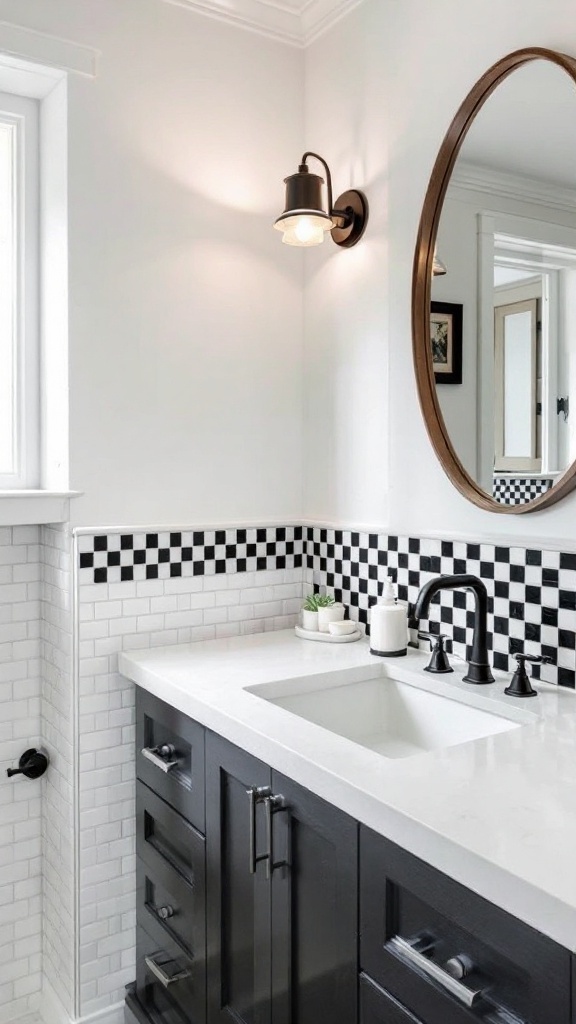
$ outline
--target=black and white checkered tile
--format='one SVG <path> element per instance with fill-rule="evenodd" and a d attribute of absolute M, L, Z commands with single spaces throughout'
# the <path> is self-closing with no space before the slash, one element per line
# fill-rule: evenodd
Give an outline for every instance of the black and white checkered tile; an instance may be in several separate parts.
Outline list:
<path fill-rule="evenodd" d="M 303 565 L 303 528 L 299 526 L 196 531 L 82 535 L 79 539 L 79 563 L 80 583 L 111 583 L 188 576 L 202 576 L 229 573 L 298 568 Z"/>
<path fill-rule="evenodd" d="M 309 527 L 306 532 L 306 581 L 310 586 L 325 588 L 348 607 L 350 616 L 367 625 L 370 607 L 379 593 L 379 586 L 389 574 L 397 581 L 399 598 L 414 603 L 422 585 L 433 575 L 471 573 L 483 579 L 489 592 L 489 643 L 495 667 L 507 671 L 512 665 L 511 655 L 522 652 L 550 657 L 552 664 L 534 672 L 536 676 L 574 688 L 576 676 L 576 554 L 552 551 L 382 535 Z M 473 598 L 464 591 L 442 592 L 434 604 L 430 622 L 421 622 L 421 628 L 448 634 L 453 640 L 456 653 L 464 657 L 470 657 L 473 628 Z"/>
<path fill-rule="evenodd" d="M 304 567 L 307 586 L 328 590 L 348 607 L 350 616 L 368 625 L 370 608 L 388 574 L 398 583 L 399 598 L 414 603 L 422 585 L 433 575 L 471 573 L 483 579 L 489 592 L 489 643 L 495 667 L 507 671 L 511 666 L 511 654 L 522 652 L 550 657 L 552 665 L 534 669 L 534 675 L 574 688 L 576 680 L 576 553 L 402 537 L 316 527 L 289 526 L 222 530 L 83 535 L 79 537 L 79 583 L 92 584 L 295 568 Z M 440 594 L 430 621 L 420 626 L 433 632 L 443 631 L 452 638 L 455 651 L 462 657 L 470 656 L 473 628 L 473 599 L 463 591 L 450 591 Z"/>
<path fill-rule="evenodd" d="M 501 504 L 515 505 L 524 504 L 547 492 L 553 484 L 553 480 L 544 478 L 513 477 L 493 477 L 493 498 Z"/>

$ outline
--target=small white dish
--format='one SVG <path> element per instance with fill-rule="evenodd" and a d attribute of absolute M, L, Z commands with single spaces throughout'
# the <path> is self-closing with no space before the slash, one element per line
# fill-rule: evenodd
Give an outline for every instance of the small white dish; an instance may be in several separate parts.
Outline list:
<path fill-rule="evenodd" d="M 357 641 L 363 636 L 363 632 L 359 629 L 345 635 L 334 635 L 330 633 L 311 631 L 306 630 L 297 625 L 294 627 L 296 636 L 307 640 L 331 643 L 345 643 Z"/>
<path fill-rule="evenodd" d="M 336 636 L 344 636 L 358 631 L 356 623 L 352 620 L 342 619 L 344 620 L 329 622 L 328 629 L 330 634 Z"/>

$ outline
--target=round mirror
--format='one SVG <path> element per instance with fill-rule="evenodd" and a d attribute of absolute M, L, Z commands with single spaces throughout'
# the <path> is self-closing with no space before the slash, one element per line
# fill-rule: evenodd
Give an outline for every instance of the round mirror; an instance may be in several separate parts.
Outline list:
<path fill-rule="evenodd" d="M 422 409 L 431 441 L 446 472 L 460 492 L 485 510 L 517 514 L 551 506 L 576 486 L 576 60 L 544 48 L 515 51 L 497 63 L 480 79 L 457 112 L 436 159 L 422 212 L 414 263 L 412 320 L 415 368 Z"/>

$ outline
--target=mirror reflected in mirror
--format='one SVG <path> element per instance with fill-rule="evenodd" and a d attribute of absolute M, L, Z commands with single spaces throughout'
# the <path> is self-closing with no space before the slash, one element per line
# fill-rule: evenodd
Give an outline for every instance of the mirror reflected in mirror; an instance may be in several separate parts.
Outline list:
<path fill-rule="evenodd" d="M 573 66 L 571 73 L 550 59 L 532 59 L 521 63 L 490 94 L 482 106 L 482 80 L 467 99 L 469 106 L 475 91 L 477 110 L 455 160 L 449 156 L 450 131 L 439 155 L 427 196 L 445 191 L 435 232 L 430 233 L 426 263 L 431 279 L 419 292 L 428 294 L 428 343 L 433 372 L 423 373 L 416 301 L 423 268 L 422 252 L 416 256 L 414 294 L 415 358 L 421 401 L 431 437 L 445 467 L 458 487 L 478 504 L 508 512 L 549 495 L 576 461 L 576 129 L 576 90 Z M 443 182 L 436 180 L 444 151 L 444 165 L 454 164 Z M 446 462 L 446 451 L 452 450 L 460 464 L 453 472 Z M 433 376 L 433 396 L 422 395 Z M 421 246 L 426 217 L 425 205 L 419 240 Z M 430 426 L 435 412 L 439 429 Z"/>

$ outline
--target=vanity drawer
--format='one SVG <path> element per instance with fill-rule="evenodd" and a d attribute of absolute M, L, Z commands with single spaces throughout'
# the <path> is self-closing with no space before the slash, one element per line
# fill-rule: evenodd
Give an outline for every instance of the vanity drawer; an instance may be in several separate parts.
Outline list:
<path fill-rule="evenodd" d="M 198 1024 L 205 1019 L 206 994 L 205 977 L 205 959 L 195 960 L 180 945 L 163 934 L 160 938 L 138 925 L 136 935 L 137 954 L 136 973 L 136 994 L 138 1002 L 155 1024 Z"/>
<path fill-rule="evenodd" d="M 425 1024 L 466 1024 L 506 1020 L 498 1012 L 499 1008 L 514 1014 L 520 1024 L 570 1024 L 570 955 L 564 948 L 367 828 L 361 827 L 360 840 L 361 945 L 360 960 L 361 968 Z M 469 958 L 473 968 L 458 987 L 443 966 L 460 955 Z M 419 939 L 415 958 L 397 939 L 413 943 Z M 482 993 L 470 1004 L 466 989 Z"/>
<path fill-rule="evenodd" d="M 360 974 L 360 1024 L 423 1024 L 420 1020 L 407 1010 L 390 995 L 364 974 Z"/>
<path fill-rule="evenodd" d="M 204 769 L 205 729 L 181 713 L 140 688 L 136 689 L 136 745 L 137 777 L 158 794 L 203 833 L 205 828 Z"/>
<path fill-rule="evenodd" d="M 163 934 L 176 941 L 195 958 L 202 958 L 205 954 L 206 935 L 205 930 L 205 890 L 203 865 L 199 865 L 192 886 L 167 864 L 161 864 L 152 869 L 142 859 L 137 858 L 137 921 L 146 930 L 154 934 L 160 939 Z"/>
<path fill-rule="evenodd" d="M 150 869 L 159 882 L 167 881 L 170 872 L 179 876 L 196 892 L 203 891 L 205 870 L 205 839 L 193 826 L 141 782 L 137 782 L 136 793 L 136 851 L 138 856 Z"/>

